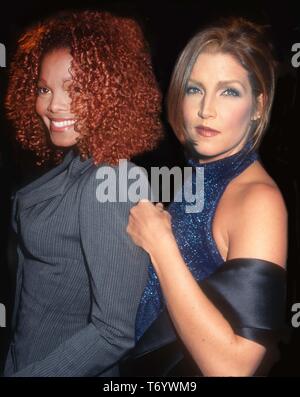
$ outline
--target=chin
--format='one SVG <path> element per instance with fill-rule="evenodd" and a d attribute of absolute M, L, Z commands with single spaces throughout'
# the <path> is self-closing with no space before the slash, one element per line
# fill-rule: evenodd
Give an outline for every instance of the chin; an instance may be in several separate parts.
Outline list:
<path fill-rule="evenodd" d="M 214 147 L 209 147 L 210 145 L 197 144 L 196 146 L 195 144 L 195 149 L 197 152 L 199 156 L 207 157 L 209 158 L 218 156 L 224 152 L 223 150 L 218 150 L 218 148 Z"/>
<path fill-rule="evenodd" d="M 59 134 L 56 134 L 50 133 L 50 137 L 52 144 L 58 147 L 66 148 L 69 147 L 74 146 L 77 142 L 77 137 L 71 136 L 73 137 L 64 137 Z"/>
<path fill-rule="evenodd" d="M 76 143 L 76 141 L 72 140 L 73 141 L 59 139 L 55 139 L 51 138 L 51 141 L 54 146 L 60 147 L 64 148 L 74 146 Z"/>

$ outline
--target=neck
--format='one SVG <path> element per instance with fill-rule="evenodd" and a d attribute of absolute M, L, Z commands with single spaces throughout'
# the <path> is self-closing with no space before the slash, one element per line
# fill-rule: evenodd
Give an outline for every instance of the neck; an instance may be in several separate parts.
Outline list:
<path fill-rule="evenodd" d="M 185 151 L 186 157 L 192 159 L 200 164 L 205 164 L 213 162 L 227 158 L 232 156 L 238 153 L 243 151 L 243 152 L 248 150 L 250 152 L 252 142 L 251 140 L 245 141 L 244 139 L 234 147 L 229 149 L 216 155 L 208 156 L 202 154 L 197 151 L 194 142 L 188 139 L 185 144 Z"/>

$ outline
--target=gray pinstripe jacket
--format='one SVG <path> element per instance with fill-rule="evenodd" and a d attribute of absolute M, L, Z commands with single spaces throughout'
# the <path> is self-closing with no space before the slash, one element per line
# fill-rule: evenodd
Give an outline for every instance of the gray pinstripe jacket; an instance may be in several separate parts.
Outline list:
<path fill-rule="evenodd" d="M 29 185 L 17 192 L 14 204 L 14 225 L 19 238 L 18 254 L 19 256 L 13 324 L 14 332 L 5 367 L 4 376 L 118 376 L 118 362 L 126 352 L 134 346 L 134 325 L 138 304 L 147 279 L 147 268 L 149 258 L 144 251 L 133 244 L 126 232 L 129 213 L 132 203 L 101 203 L 96 200 L 96 189 L 99 182 L 96 178 L 97 167 L 93 164 L 92 159 L 83 161 L 71 151 L 66 156 L 63 163 Z"/>

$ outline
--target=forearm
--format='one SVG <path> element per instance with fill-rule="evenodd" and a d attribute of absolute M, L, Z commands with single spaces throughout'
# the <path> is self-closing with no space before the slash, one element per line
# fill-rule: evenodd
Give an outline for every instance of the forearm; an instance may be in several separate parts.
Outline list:
<path fill-rule="evenodd" d="M 134 337 L 130 338 L 124 338 L 123 334 L 118 334 L 111 328 L 103 326 L 102 330 L 97 328 L 92 322 L 89 325 L 60 345 L 52 352 L 41 361 L 36 361 L 12 375 L 14 377 L 90 377 L 97 376 L 118 362 L 123 355 L 134 345 Z"/>
<path fill-rule="evenodd" d="M 243 338 L 236 335 L 228 322 L 221 313 L 210 301 L 202 291 L 185 264 L 176 243 L 175 239 L 166 238 L 152 250 L 151 258 L 159 278 L 169 311 L 177 331 L 204 375 L 213 376 L 252 375 L 257 367 L 256 362 L 250 363 L 242 352 Z"/>

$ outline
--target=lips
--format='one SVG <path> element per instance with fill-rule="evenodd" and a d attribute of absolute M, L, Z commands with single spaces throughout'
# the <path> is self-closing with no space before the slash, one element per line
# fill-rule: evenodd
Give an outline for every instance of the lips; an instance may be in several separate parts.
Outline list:
<path fill-rule="evenodd" d="M 220 131 L 212 129 L 208 127 L 201 126 L 197 126 L 195 129 L 198 134 L 204 137 L 213 137 L 219 134 L 220 132 Z"/>
<path fill-rule="evenodd" d="M 74 119 L 67 119 L 59 118 L 61 119 L 55 118 L 57 119 L 50 119 L 50 130 L 53 132 L 63 132 L 67 130 L 73 126 L 75 124 L 76 120 Z"/>

